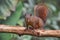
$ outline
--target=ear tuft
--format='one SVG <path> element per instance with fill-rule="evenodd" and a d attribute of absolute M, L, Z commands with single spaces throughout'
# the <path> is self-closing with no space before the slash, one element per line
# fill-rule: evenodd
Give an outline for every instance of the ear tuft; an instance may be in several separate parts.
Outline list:
<path fill-rule="evenodd" d="M 32 16 L 32 14 L 29 15 Z"/>

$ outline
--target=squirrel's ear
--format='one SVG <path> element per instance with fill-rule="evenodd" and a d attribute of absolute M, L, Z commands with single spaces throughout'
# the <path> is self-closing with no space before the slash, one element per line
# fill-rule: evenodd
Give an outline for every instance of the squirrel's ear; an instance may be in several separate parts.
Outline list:
<path fill-rule="evenodd" d="M 25 17 L 27 15 L 25 12 Z"/>
<path fill-rule="evenodd" d="M 26 14 L 25 15 L 26 17 Z"/>
<path fill-rule="evenodd" d="M 32 16 L 32 14 L 29 15 Z"/>

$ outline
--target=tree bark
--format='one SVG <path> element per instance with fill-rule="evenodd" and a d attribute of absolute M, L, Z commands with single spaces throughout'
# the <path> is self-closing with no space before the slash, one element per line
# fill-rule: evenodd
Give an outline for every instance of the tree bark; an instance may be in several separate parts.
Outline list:
<path fill-rule="evenodd" d="M 30 35 L 40 37 L 60 37 L 60 30 L 41 30 L 37 29 L 37 30 L 26 29 L 26 27 L 16 26 L 3 25 L 0 25 L 0 32 L 1 32 L 5 33 L 3 32 L 8 33 L 13 33 L 21 35 Z"/>

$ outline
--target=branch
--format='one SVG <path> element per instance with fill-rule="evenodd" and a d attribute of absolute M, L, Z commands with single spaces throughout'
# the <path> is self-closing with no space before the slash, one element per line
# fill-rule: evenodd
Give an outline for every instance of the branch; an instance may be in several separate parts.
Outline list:
<path fill-rule="evenodd" d="M 27 31 L 26 27 L 13 26 L 5 25 L 0 25 L 0 32 L 11 33 L 15 33 L 21 35 L 30 35 L 42 37 L 60 37 L 60 30 L 32 30 L 28 29 Z"/>

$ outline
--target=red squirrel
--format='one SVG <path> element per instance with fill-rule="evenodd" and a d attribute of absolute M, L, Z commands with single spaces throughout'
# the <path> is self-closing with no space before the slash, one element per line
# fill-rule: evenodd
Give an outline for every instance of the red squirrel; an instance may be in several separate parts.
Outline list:
<path fill-rule="evenodd" d="M 37 5 L 34 7 L 34 15 L 33 16 L 30 14 L 26 14 L 25 18 L 27 27 L 27 29 L 29 25 L 33 27 L 30 28 L 37 29 L 43 29 L 43 26 L 45 26 L 46 21 L 48 13 L 48 7 L 43 3 L 41 3 Z"/>
<path fill-rule="evenodd" d="M 29 24 L 31 27 L 29 28 L 34 29 L 43 29 L 44 23 L 42 19 L 36 16 L 32 16 L 31 14 L 26 14 L 25 17 L 26 25 L 28 29 L 29 27 L 28 28 Z"/>

